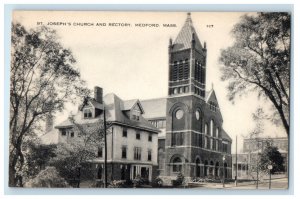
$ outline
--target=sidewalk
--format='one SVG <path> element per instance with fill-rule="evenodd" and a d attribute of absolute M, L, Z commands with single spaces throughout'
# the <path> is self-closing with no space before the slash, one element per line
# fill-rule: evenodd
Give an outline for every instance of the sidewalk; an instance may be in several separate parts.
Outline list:
<path fill-rule="evenodd" d="M 205 189 L 247 189 L 247 190 L 251 189 L 255 190 L 256 188 L 256 182 L 254 181 L 250 181 L 252 182 L 238 182 L 237 186 L 235 186 L 235 183 L 226 183 L 224 188 L 222 183 L 191 183 L 189 187 L 190 188 Z M 271 180 L 271 189 L 287 189 L 288 187 L 288 179 L 286 178 L 277 178 Z M 269 180 L 264 180 L 263 182 L 259 182 L 258 187 L 258 189 L 262 189 L 264 190 L 269 189 Z"/>

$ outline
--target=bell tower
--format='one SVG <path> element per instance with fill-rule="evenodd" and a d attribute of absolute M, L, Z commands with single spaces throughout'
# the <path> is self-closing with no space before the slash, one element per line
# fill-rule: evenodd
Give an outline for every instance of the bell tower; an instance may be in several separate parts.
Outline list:
<path fill-rule="evenodd" d="M 197 35 L 194 27 L 192 21 L 190 12 L 188 14 L 185 23 L 179 33 L 174 42 L 170 38 L 169 45 L 169 72 L 168 93 L 169 97 L 173 97 L 180 95 L 195 95 L 205 99 L 205 97 L 206 55 L 207 53 L 206 47 L 206 43 L 202 46 L 200 41 Z"/>
<path fill-rule="evenodd" d="M 204 130 L 203 125 L 203 120 L 206 103 L 205 96 L 206 56 L 206 43 L 202 45 L 197 35 L 191 19 L 191 14 L 188 13 L 184 24 L 174 42 L 170 39 L 169 46 L 169 68 L 168 91 L 166 122 L 166 139 L 165 143 L 166 149 L 166 171 L 165 175 L 176 176 L 179 172 L 184 174 L 184 176 L 194 176 L 195 172 L 194 164 L 196 164 L 196 157 L 199 157 L 200 151 L 203 146 L 203 134 Z"/>

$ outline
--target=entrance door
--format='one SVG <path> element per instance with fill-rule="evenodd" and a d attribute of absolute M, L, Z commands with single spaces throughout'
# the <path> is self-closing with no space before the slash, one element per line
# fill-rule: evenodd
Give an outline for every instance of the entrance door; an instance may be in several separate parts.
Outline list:
<path fill-rule="evenodd" d="M 141 167 L 141 178 L 145 179 L 149 179 L 149 168 L 145 167 Z"/>
<path fill-rule="evenodd" d="M 196 161 L 196 177 L 200 177 L 200 161 L 198 158 Z"/>

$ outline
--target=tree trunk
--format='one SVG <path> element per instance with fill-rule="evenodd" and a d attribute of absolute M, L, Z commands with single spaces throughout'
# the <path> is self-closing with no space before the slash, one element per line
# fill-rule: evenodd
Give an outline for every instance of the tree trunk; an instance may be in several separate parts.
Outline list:
<path fill-rule="evenodd" d="M 13 167 L 10 163 L 9 168 L 9 187 L 16 187 L 17 185 L 17 181 L 15 177 L 16 171 L 14 167 L 14 165 Z"/>

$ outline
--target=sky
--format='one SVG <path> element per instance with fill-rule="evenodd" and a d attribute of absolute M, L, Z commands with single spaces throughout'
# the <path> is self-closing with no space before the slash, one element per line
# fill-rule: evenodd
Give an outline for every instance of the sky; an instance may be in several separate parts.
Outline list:
<path fill-rule="evenodd" d="M 83 78 L 91 90 L 95 85 L 104 88 L 104 95 L 113 92 L 123 99 L 149 99 L 167 96 L 168 70 L 168 46 L 170 37 L 174 41 L 185 21 L 187 13 L 183 12 L 90 12 L 32 11 L 19 11 L 14 13 L 13 19 L 21 23 L 27 28 L 34 28 L 42 23 L 57 30 L 60 42 L 67 48 L 71 49 L 77 61 L 76 65 L 79 69 Z M 223 127 L 233 140 L 232 149 L 235 149 L 235 137 L 238 136 L 238 153 L 242 147 L 242 138 L 248 134 L 255 126 L 252 120 L 252 114 L 259 105 L 269 110 L 270 104 L 257 98 L 256 94 L 251 94 L 238 98 L 233 105 L 227 98 L 227 83 L 220 80 L 221 75 L 219 62 L 220 50 L 230 46 L 234 41 L 230 33 L 233 25 L 239 21 L 240 17 L 247 13 L 231 12 L 192 12 L 191 15 L 193 23 L 201 43 L 205 41 L 207 45 L 206 90 L 214 88 L 223 118 Z M 264 136 L 279 137 L 286 136 L 284 129 L 266 122 Z M 77 106 L 68 104 L 64 112 L 56 115 L 55 125 L 66 119 L 71 112 L 76 113 Z M 93 26 L 80 26 L 80 23 L 93 23 Z M 153 24 L 160 27 L 141 27 L 147 24 Z M 163 27 L 163 24 L 176 24 L 171 27 Z M 117 23 L 130 24 L 130 26 L 121 26 Z M 113 27 L 109 23 L 115 23 Z"/>

